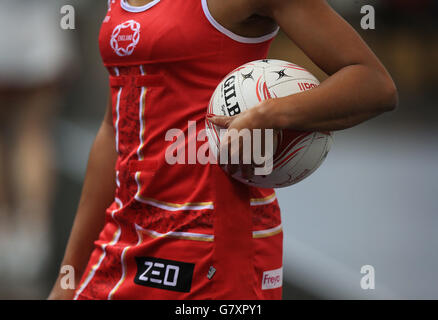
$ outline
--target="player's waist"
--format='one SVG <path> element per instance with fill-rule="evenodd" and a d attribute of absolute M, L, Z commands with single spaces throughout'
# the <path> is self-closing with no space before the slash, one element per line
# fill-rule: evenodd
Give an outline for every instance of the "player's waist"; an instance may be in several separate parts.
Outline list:
<path fill-rule="evenodd" d="M 232 216 L 237 212 L 223 212 L 222 200 L 217 199 L 216 193 L 211 190 L 211 182 L 207 185 L 201 184 L 197 185 L 183 184 L 174 188 L 163 189 L 162 185 L 157 189 L 153 183 L 144 188 L 139 181 L 137 185 L 129 184 L 125 185 L 119 181 L 119 185 L 116 190 L 117 207 L 110 211 L 111 216 L 116 215 L 119 222 L 123 225 L 131 226 L 135 224 L 150 232 L 151 236 L 163 237 L 168 235 L 172 237 L 182 233 L 206 234 L 211 235 L 214 229 L 215 217 L 219 214 Z M 277 231 L 276 227 L 281 224 L 280 208 L 274 190 L 253 188 L 249 187 L 249 197 L 242 197 L 232 193 L 228 190 L 221 191 L 230 204 L 229 208 L 239 207 L 245 210 L 239 209 L 239 214 L 252 215 L 252 227 L 256 236 L 263 236 L 264 232 L 258 232 L 264 230 L 268 233 Z"/>
<path fill-rule="evenodd" d="M 116 196 L 125 203 L 134 202 L 169 211 L 204 210 L 215 210 L 217 198 L 219 192 L 232 202 L 235 201 L 246 202 L 249 206 L 263 210 L 265 205 L 274 204 L 278 205 L 276 195 L 274 189 L 264 189 L 248 186 L 240 185 L 241 188 L 247 188 L 248 192 L 244 196 L 240 194 L 236 194 L 229 190 L 218 190 L 215 184 L 217 171 L 213 170 L 211 165 L 196 165 L 160 166 L 153 163 L 146 171 L 138 166 L 138 162 L 134 162 L 131 166 L 119 166 L 116 171 L 117 181 Z"/>
<path fill-rule="evenodd" d="M 132 242 L 126 237 L 113 246 L 116 250 L 117 246 L 124 247 L 138 243 L 140 238 L 141 243 L 144 239 L 155 240 L 162 240 L 166 239 L 171 240 L 184 240 L 204 242 L 215 242 L 214 228 L 209 232 L 174 231 L 161 232 L 157 231 L 152 228 L 143 227 L 138 225 L 135 225 L 136 238 L 132 237 Z M 252 231 L 252 239 L 260 239 L 272 237 L 282 233 L 283 229 L 282 224 L 279 224 L 273 227 L 260 229 Z M 100 238 L 98 242 L 105 243 L 110 239 Z M 121 232 L 117 230 L 115 233 Z"/>
<path fill-rule="evenodd" d="M 138 205 L 128 208 L 119 208 L 117 212 L 112 211 L 108 219 L 105 229 L 101 236 L 101 240 L 105 241 L 109 241 L 114 238 L 114 235 L 121 234 L 124 236 L 118 240 L 120 245 L 124 246 L 133 244 L 140 238 L 144 239 L 157 240 L 171 239 L 176 240 L 188 240 L 206 242 L 211 242 L 215 241 L 215 217 L 218 215 L 214 211 L 202 212 L 194 210 L 176 211 L 170 211 L 160 208 Z M 258 211 L 252 210 L 246 214 L 252 214 L 252 239 L 260 239 L 274 236 L 282 232 L 282 225 L 279 212 L 275 210 L 271 211 L 273 215 L 268 219 L 260 217 Z M 235 213 L 233 212 L 227 212 L 232 217 Z M 245 214 L 240 211 L 239 214 Z"/>

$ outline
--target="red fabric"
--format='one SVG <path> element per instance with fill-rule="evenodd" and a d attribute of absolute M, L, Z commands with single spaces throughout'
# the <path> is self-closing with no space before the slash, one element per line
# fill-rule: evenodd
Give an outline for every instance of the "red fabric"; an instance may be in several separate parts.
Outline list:
<path fill-rule="evenodd" d="M 78 299 L 268 299 L 281 299 L 281 288 L 261 290 L 262 272 L 280 268 L 282 264 L 282 233 L 259 239 L 253 238 L 252 231 L 275 228 L 281 224 L 280 211 L 276 200 L 263 205 L 251 206 L 249 201 L 273 195 L 273 190 L 248 187 L 230 178 L 217 165 L 185 164 L 167 164 L 164 153 L 172 141 L 165 141 L 166 132 L 176 127 L 184 132 L 186 157 L 191 144 L 199 148 L 208 140 L 197 141 L 195 135 L 189 135 L 189 121 L 196 122 L 196 133 L 205 128 L 204 120 L 209 99 L 216 86 L 226 74 L 248 61 L 265 58 L 271 41 L 254 44 L 240 43 L 217 31 L 205 17 L 200 0 L 163 0 L 144 12 L 129 12 L 122 8 L 119 0 L 113 2 L 101 28 L 100 41 L 101 56 L 110 74 L 113 111 L 113 121 L 116 132 L 118 185 L 115 202 L 107 209 L 107 221 L 99 238 L 78 290 Z M 184 293 L 138 285 L 133 280 L 137 270 L 135 258 L 144 256 L 173 260 L 195 264 L 190 292 Z M 170 232 L 196 233 L 214 236 L 214 241 L 210 242 L 164 237 L 152 237 L 137 228 L 163 234 Z M 175 210 L 166 209 L 163 205 L 187 204 L 212 203 L 214 208 Z M 210 280 L 206 277 L 211 266 L 217 271 Z"/>

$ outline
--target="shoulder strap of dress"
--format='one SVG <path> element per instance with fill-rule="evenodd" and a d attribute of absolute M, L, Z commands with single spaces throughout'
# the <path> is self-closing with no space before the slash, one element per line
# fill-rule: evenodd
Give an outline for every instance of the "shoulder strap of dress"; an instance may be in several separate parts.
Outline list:
<path fill-rule="evenodd" d="M 108 0 L 108 11 L 111 11 L 112 7 L 117 1 L 122 1 L 120 0 Z"/>

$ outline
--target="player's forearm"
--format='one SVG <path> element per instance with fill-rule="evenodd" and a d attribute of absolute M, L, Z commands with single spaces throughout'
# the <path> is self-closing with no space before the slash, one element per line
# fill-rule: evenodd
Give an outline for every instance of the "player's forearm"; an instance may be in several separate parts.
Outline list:
<path fill-rule="evenodd" d="M 74 223 L 68 243 L 62 265 L 70 265 L 74 267 L 76 276 L 74 280 L 79 281 L 82 274 L 86 266 L 90 255 L 94 247 L 94 242 L 97 238 L 104 224 L 106 208 L 111 204 L 114 199 L 115 185 L 115 163 L 117 155 L 114 144 L 114 136 L 113 127 L 104 121 L 98 133 L 91 149 L 85 178 L 82 192 Z"/>
<path fill-rule="evenodd" d="M 278 129 L 290 128 L 295 130 L 312 131 L 331 131 L 349 128 L 387 111 L 394 109 L 397 104 L 397 93 L 394 83 L 387 73 L 365 65 L 353 65 L 344 68 L 334 74 L 317 88 L 287 97 L 275 99 L 261 105 L 259 110 L 266 125 Z"/>

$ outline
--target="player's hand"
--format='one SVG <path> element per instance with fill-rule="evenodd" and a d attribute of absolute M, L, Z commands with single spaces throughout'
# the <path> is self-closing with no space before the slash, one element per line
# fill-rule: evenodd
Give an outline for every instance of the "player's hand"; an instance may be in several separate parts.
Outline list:
<path fill-rule="evenodd" d="M 261 129 L 260 149 L 263 156 L 265 155 L 265 133 L 266 125 L 270 123 L 259 111 L 258 107 L 253 108 L 245 111 L 238 115 L 232 117 L 207 114 L 207 119 L 214 124 L 220 127 L 228 129 L 225 135 L 221 138 L 219 154 L 218 157 L 219 165 L 226 167 L 227 171 L 232 175 L 240 169 L 244 179 L 251 179 L 254 175 L 254 169 L 257 167 L 263 167 L 265 163 L 256 163 L 253 152 L 254 129 Z M 250 154 L 245 154 L 249 148 L 244 148 L 243 130 L 248 130 L 249 132 L 251 145 L 249 146 Z M 220 154 L 226 151 L 228 155 L 227 164 L 221 164 L 221 159 Z M 238 157 L 238 163 L 232 163 L 231 160 L 234 157 Z M 274 145 L 277 138 L 278 132 L 274 130 Z"/>

